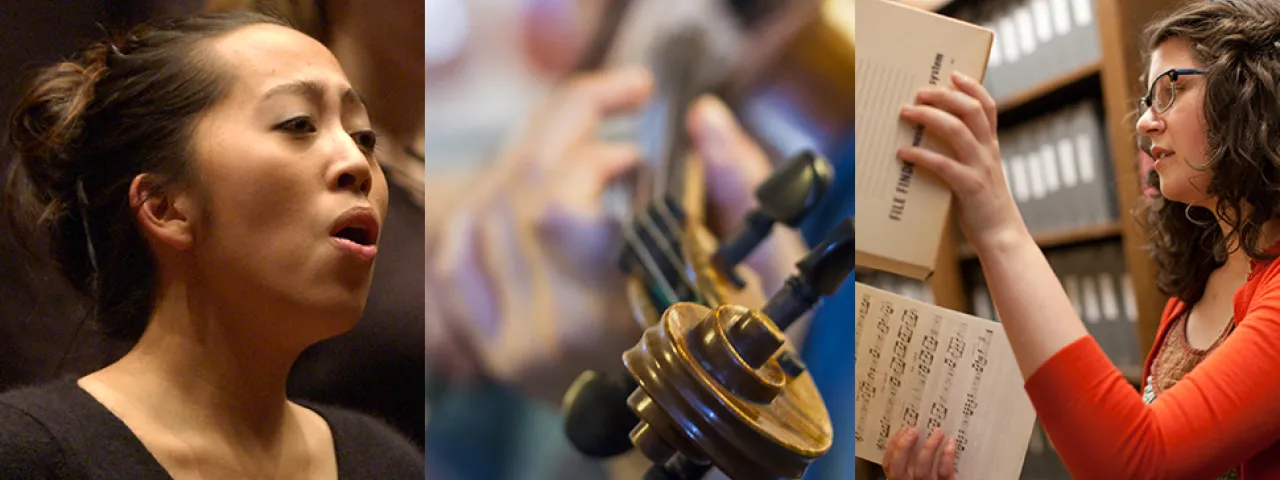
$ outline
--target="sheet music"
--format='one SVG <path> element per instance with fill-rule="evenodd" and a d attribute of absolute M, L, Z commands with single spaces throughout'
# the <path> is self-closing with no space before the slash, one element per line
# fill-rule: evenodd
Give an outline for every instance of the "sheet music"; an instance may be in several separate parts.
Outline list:
<path fill-rule="evenodd" d="M 957 474 L 960 478 L 991 480 L 1014 479 L 1020 474 L 1035 421 L 1035 413 L 1023 387 L 1023 381 L 1001 324 L 930 305 L 857 283 L 856 350 L 856 393 L 855 436 L 857 457 L 881 464 L 888 440 L 906 423 L 921 430 L 920 443 L 924 442 L 932 428 L 939 428 L 957 441 Z"/>

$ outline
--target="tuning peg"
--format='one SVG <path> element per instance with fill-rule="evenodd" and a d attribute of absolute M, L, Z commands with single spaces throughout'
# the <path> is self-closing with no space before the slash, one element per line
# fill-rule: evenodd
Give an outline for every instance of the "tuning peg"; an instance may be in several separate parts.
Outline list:
<path fill-rule="evenodd" d="M 779 222 L 794 228 L 813 210 L 827 190 L 833 178 L 833 169 L 825 158 L 811 151 L 807 150 L 794 156 L 758 187 L 755 193 L 759 206 L 748 213 L 741 227 L 724 242 L 713 256 L 714 265 L 725 278 L 741 288 L 745 283 L 735 272 L 735 266 L 742 262 L 769 234 L 774 224 Z"/>
<path fill-rule="evenodd" d="M 829 233 L 825 239 L 796 264 L 799 272 L 788 279 L 782 290 L 770 298 L 761 312 L 771 319 L 780 330 L 785 330 L 788 326 L 813 307 L 822 296 L 830 296 L 838 290 L 854 267 L 854 219 L 851 217 L 839 223 L 833 231 Z"/>
<path fill-rule="evenodd" d="M 628 433 L 641 421 L 627 404 L 627 398 L 639 385 L 629 374 L 623 373 L 620 378 L 591 371 L 587 371 L 580 375 L 567 392 L 563 401 L 564 427 L 566 436 L 575 449 L 587 456 L 597 458 L 607 458 L 622 454 L 634 448 Z"/>

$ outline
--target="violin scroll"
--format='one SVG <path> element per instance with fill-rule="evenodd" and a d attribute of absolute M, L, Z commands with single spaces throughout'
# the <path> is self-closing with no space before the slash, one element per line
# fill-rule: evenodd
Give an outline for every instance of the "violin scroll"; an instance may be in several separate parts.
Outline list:
<path fill-rule="evenodd" d="M 730 303 L 713 308 L 690 302 L 678 302 L 665 311 L 660 321 L 646 330 L 639 344 L 623 354 L 624 364 L 640 386 L 626 400 L 640 421 L 630 433 L 631 442 L 654 464 L 646 478 L 679 479 L 699 478 L 713 465 L 735 479 L 799 479 L 811 462 L 824 454 L 831 446 L 832 426 L 824 403 L 797 352 L 783 333 L 786 327 L 815 306 L 821 297 L 835 294 L 853 268 L 853 218 L 848 218 L 797 264 L 798 273 L 759 311 Z"/>

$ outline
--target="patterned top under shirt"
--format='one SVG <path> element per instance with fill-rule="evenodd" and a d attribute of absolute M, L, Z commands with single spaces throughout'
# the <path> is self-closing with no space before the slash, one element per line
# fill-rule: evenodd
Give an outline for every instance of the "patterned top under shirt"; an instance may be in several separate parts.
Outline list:
<path fill-rule="evenodd" d="M 1143 392 L 1144 403 L 1151 404 L 1166 390 L 1170 388 L 1200 363 L 1226 339 L 1234 329 L 1234 319 L 1228 321 L 1226 326 L 1212 344 L 1204 349 L 1196 349 L 1187 342 L 1186 332 L 1190 309 L 1183 313 L 1170 328 L 1163 343 L 1157 352 L 1145 381 Z M 1240 477 L 1238 466 L 1220 476 L 1216 480 L 1236 480 Z"/>

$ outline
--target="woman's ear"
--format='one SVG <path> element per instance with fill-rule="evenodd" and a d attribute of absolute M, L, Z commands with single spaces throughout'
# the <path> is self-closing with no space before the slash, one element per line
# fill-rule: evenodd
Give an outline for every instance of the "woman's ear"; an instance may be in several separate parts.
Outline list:
<path fill-rule="evenodd" d="M 145 237 L 180 251 L 188 250 L 194 243 L 195 200 L 186 189 L 161 188 L 157 177 L 151 174 L 142 174 L 134 177 L 129 190 L 129 201 L 141 230 Z"/>

